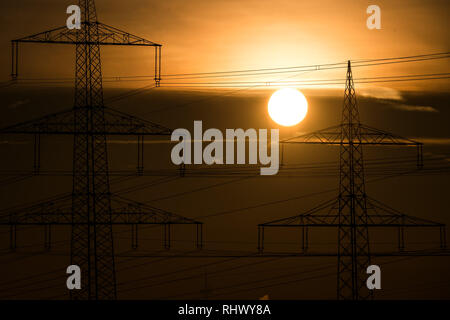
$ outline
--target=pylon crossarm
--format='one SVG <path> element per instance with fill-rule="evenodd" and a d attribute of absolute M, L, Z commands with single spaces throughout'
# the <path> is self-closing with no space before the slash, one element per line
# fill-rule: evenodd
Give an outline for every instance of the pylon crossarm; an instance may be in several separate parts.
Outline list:
<path fill-rule="evenodd" d="M 346 126 L 350 124 L 343 124 L 331 127 L 307 134 L 291 138 L 281 141 L 281 145 L 288 144 L 321 144 L 347 146 L 351 144 L 385 146 L 411 146 L 417 148 L 417 166 L 419 169 L 423 167 L 423 144 L 419 142 L 378 129 L 376 129 L 359 123 L 351 125 L 358 126 L 358 137 L 349 142 L 348 135 L 343 135 Z"/>
<path fill-rule="evenodd" d="M 77 39 L 78 29 L 73 29 L 71 30 L 64 26 L 42 32 L 13 40 L 11 42 L 34 43 L 43 43 L 66 44 L 89 44 L 112 45 L 122 45 L 145 46 L 161 47 L 161 45 L 111 26 L 98 22 L 92 22 L 91 24 L 96 24 L 98 27 L 98 41 L 87 42 Z M 88 22 L 82 22 L 82 24 L 89 24 Z"/>
<path fill-rule="evenodd" d="M 297 215 L 264 223 L 258 225 L 261 227 L 331 227 L 345 226 L 347 225 L 339 222 L 339 213 L 338 200 L 334 198 L 319 205 L 309 210 L 302 214 Z M 444 224 L 433 221 L 404 214 L 372 198 L 367 197 L 367 224 L 359 224 L 369 227 L 444 227 Z M 347 226 L 351 226 L 349 223 Z"/>
<path fill-rule="evenodd" d="M 341 136 L 341 125 L 336 125 L 338 126 L 334 126 L 310 133 L 290 138 L 280 141 L 281 144 L 340 144 Z"/>
<path fill-rule="evenodd" d="M 390 225 L 394 226 L 415 227 L 443 227 L 446 225 L 441 223 L 430 220 L 412 216 L 404 214 L 373 198 L 367 196 L 367 213 L 368 221 L 369 225 Z"/>
<path fill-rule="evenodd" d="M 260 224 L 258 225 L 262 227 L 340 227 L 345 226 L 349 227 L 354 226 L 351 224 L 339 223 L 339 217 L 338 213 L 333 215 L 301 215 L 272 222 Z M 414 217 L 405 215 L 400 216 L 388 214 L 379 214 L 376 216 L 371 216 L 368 220 L 367 224 L 355 224 L 356 227 L 360 226 L 369 227 L 440 227 L 445 227 L 445 224 Z"/>
<path fill-rule="evenodd" d="M 67 110 L 49 115 L 45 116 L 41 118 L 21 123 L 0 129 L 0 134 L 64 134 L 68 135 L 79 134 L 93 134 L 141 136 L 146 135 L 170 135 L 172 131 L 168 128 L 115 110 L 110 108 L 104 108 L 105 118 L 105 126 L 100 129 L 96 127 L 82 130 L 75 130 L 74 109 Z"/>
<path fill-rule="evenodd" d="M 35 43 L 58 44 L 83 45 L 104 45 L 127 46 L 135 46 L 154 47 L 155 62 L 154 60 L 155 70 L 154 79 L 157 87 L 159 86 L 161 78 L 161 51 L 162 45 L 102 23 L 98 22 L 90 22 L 82 21 L 82 30 L 86 29 L 86 25 L 94 25 L 96 31 L 92 41 L 88 41 L 85 36 L 79 36 L 80 32 L 76 29 L 71 30 L 64 26 L 42 32 L 28 36 L 16 39 L 11 41 L 12 58 L 11 63 L 11 76 L 14 81 L 18 78 L 19 60 L 19 43 Z"/>
<path fill-rule="evenodd" d="M 125 45 L 144 46 L 148 46 L 161 47 L 161 44 L 155 43 L 138 36 L 132 34 L 121 30 L 117 28 L 110 26 L 100 22 L 97 22 L 98 26 L 100 43 L 102 45 Z"/>
<path fill-rule="evenodd" d="M 73 133 L 74 129 L 74 117 L 73 110 L 72 109 L 52 114 L 36 119 L 16 124 L 15 125 L 3 128 L 0 129 L 0 134 L 57 134 L 69 132 Z"/>
<path fill-rule="evenodd" d="M 360 123 L 361 141 L 362 144 L 371 145 L 369 144 L 378 145 L 398 145 L 413 146 L 417 146 L 422 145 L 422 143 L 388 132 L 361 124 Z"/>
<path fill-rule="evenodd" d="M 56 224 L 70 225 L 72 221 L 70 201 L 71 201 L 71 195 L 67 195 L 53 200 L 40 203 L 32 206 L 12 209 L 9 211 L 3 211 L 0 217 L 0 225 L 33 225 Z"/>
<path fill-rule="evenodd" d="M 358 143 L 366 145 L 396 145 L 417 146 L 422 145 L 422 143 L 384 131 L 361 124 L 354 124 L 354 126 L 359 126 L 360 136 L 360 141 L 355 140 L 351 143 Z M 349 141 L 344 137 L 342 135 L 342 128 L 347 124 L 342 124 L 299 136 L 286 139 L 280 142 L 283 144 L 325 144 L 348 145 Z"/>
<path fill-rule="evenodd" d="M 439 224 L 419 223 L 416 221 L 413 223 L 404 222 L 406 223 L 391 223 L 387 221 L 385 222 L 375 223 L 375 222 L 364 224 L 354 224 L 339 223 L 335 222 L 340 217 L 337 215 L 333 216 L 328 216 L 316 217 L 319 218 L 324 218 L 332 220 L 328 223 L 323 221 L 319 221 L 315 219 L 308 220 L 304 219 L 305 222 L 301 222 L 295 223 L 290 222 L 286 224 L 278 223 L 280 224 L 261 224 L 258 226 L 265 227 L 354 227 L 369 227 L 367 228 L 376 227 L 406 227 L 404 228 L 413 227 L 433 227 L 437 228 L 444 227 L 444 224 Z"/>
<path fill-rule="evenodd" d="M 21 38 L 12 40 L 12 43 L 17 43 L 21 42 L 26 43 L 53 43 L 68 44 L 72 44 L 76 43 L 77 33 L 75 29 L 71 30 L 66 27 L 68 26 L 64 26 L 49 30 L 48 30 L 35 34 Z"/>
<path fill-rule="evenodd" d="M 309 210 L 302 214 L 297 215 L 281 219 L 275 220 L 258 225 L 261 226 L 276 226 L 285 225 L 300 226 L 306 223 L 325 223 L 328 218 L 337 216 L 331 212 L 336 208 L 337 199 L 333 198 Z"/>
<path fill-rule="evenodd" d="M 110 132 L 115 132 L 116 134 L 139 135 L 171 135 L 172 131 L 171 129 L 165 127 L 143 119 L 118 111 L 109 107 L 105 107 L 105 119 L 107 130 L 106 134 L 110 134 Z"/>
<path fill-rule="evenodd" d="M 135 224 L 203 224 L 197 221 L 147 205 L 129 200 L 121 197 L 112 195 L 111 200 L 111 222 L 94 222 L 98 224 L 128 225 Z M 0 216 L 0 225 L 42 225 L 46 224 L 63 225 L 73 225 L 72 212 L 71 195 L 55 200 L 45 202 L 28 207 L 15 209 L 10 211 L 4 211 Z M 88 220 L 83 222 L 78 222 L 75 224 L 87 224 Z"/>

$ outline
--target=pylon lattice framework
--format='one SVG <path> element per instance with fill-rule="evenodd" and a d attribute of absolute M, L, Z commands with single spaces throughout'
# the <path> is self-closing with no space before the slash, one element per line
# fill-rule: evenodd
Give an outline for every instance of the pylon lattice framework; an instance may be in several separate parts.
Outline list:
<path fill-rule="evenodd" d="M 330 200 L 302 214 L 265 223 L 258 224 L 258 248 L 261 253 L 264 249 L 264 228 L 289 227 L 302 228 L 302 249 L 305 253 L 308 248 L 308 227 L 332 227 L 338 229 L 338 246 L 337 255 L 338 259 L 337 278 L 337 298 L 358 300 L 372 298 L 372 291 L 367 289 L 365 281 L 367 277 L 366 270 L 370 263 L 370 256 L 369 227 L 393 227 L 398 228 L 398 246 L 401 251 L 405 249 L 404 234 L 404 229 L 410 227 L 428 227 L 440 229 L 440 245 L 443 250 L 446 245 L 444 224 L 403 214 L 367 196 L 365 190 L 363 152 L 363 145 L 394 145 L 413 146 L 417 148 L 417 164 L 420 169 L 423 165 L 422 144 L 387 132 L 369 127 L 360 123 L 350 61 L 348 61 L 341 125 L 328 128 L 282 141 L 283 144 L 328 144 L 340 146 L 340 158 L 339 167 L 340 177 L 338 197 Z"/>
<path fill-rule="evenodd" d="M 1 129 L 0 134 L 35 134 L 35 171 L 39 170 L 40 162 L 39 157 L 40 135 L 65 134 L 73 135 L 73 181 L 72 194 L 34 206 L 5 213 L 0 218 L 0 224 L 11 226 L 11 247 L 15 249 L 16 229 L 17 225 L 44 225 L 46 232 L 46 247 L 50 247 L 50 229 L 52 225 L 68 225 L 72 226 L 71 247 L 71 263 L 80 266 L 82 273 L 82 288 L 71 292 L 72 299 L 117 299 L 112 225 L 132 225 L 132 246 L 137 248 L 137 229 L 139 224 L 164 224 L 165 236 L 164 244 L 166 248 L 170 248 L 170 226 L 174 224 L 191 224 L 196 226 L 196 242 L 199 249 L 202 244 L 202 226 L 200 222 L 113 195 L 110 191 L 107 150 L 107 135 L 138 135 L 138 170 L 142 171 L 144 135 L 171 135 L 170 129 L 109 108 L 104 106 L 100 52 L 100 45 L 121 45 L 155 47 L 155 83 L 159 87 L 161 64 L 161 45 L 98 22 L 94 0 L 78 0 L 82 14 L 81 30 L 72 30 L 62 27 L 12 41 L 12 78 L 16 79 L 18 75 L 19 42 L 65 44 L 72 44 L 76 46 L 75 85 L 74 107 L 70 110 L 49 115 L 42 118 Z"/>

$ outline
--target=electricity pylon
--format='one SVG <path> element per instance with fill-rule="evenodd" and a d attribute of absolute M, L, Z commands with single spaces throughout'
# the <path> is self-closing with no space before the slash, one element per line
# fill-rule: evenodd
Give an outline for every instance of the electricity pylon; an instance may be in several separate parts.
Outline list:
<path fill-rule="evenodd" d="M 39 153 L 41 135 L 73 135 L 73 186 L 71 195 L 2 215 L 0 219 L 0 224 L 11 226 L 11 247 L 15 249 L 16 225 L 44 225 L 46 229 L 46 247 L 50 246 L 50 229 L 52 225 L 70 225 L 72 229 L 71 240 L 71 264 L 78 265 L 82 271 L 82 289 L 70 291 L 72 299 L 113 299 L 117 298 L 112 225 L 132 225 L 132 245 L 137 248 L 137 229 L 139 224 L 164 224 L 165 236 L 164 244 L 166 248 L 170 247 L 170 225 L 175 224 L 194 224 L 197 228 L 197 246 L 201 247 L 201 223 L 184 217 L 122 198 L 111 194 L 109 176 L 107 150 L 107 135 L 125 135 L 138 136 L 138 171 L 142 170 L 144 135 L 171 135 L 171 130 L 164 127 L 109 108 L 104 106 L 100 52 L 100 45 L 119 45 L 155 47 L 155 83 L 159 86 L 161 63 L 161 45 L 98 22 L 94 0 L 78 0 L 82 15 L 81 28 L 72 30 L 62 27 L 12 41 L 12 76 L 15 80 L 18 75 L 18 50 L 20 42 L 63 44 L 74 44 L 76 48 L 74 107 L 70 110 L 48 115 L 36 120 L 22 123 L 0 130 L 4 134 L 35 134 L 35 171 L 39 170 L 40 164 Z"/>
<path fill-rule="evenodd" d="M 390 227 L 398 228 L 398 242 L 399 250 L 405 250 L 404 229 L 408 227 L 425 227 L 438 228 L 440 232 L 440 242 L 441 248 L 445 248 L 446 242 L 444 224 L 405 215 L 367 196 L 365 189 L 363 154 L 363 145 L 394 145 L 413 146 L 417 148 L 417 164 L 420 169 L 423 165 L 422 144 L 387 132 L 369 127 L 360 123 L 350 61 L 348 61 L 347 74 L 341 125 L 328 128 L 282 141 L 286 144 L 328 144 L 340 146 L 340 159 L 339 166 L 340 177 L 338 197 L 330 200 L 302 214 L 265 223 L 258 225 L 258 248 L 261 253 L 264 247 L 264 228 L 269 227 L 296 227 L 302 229 L 302 248 L 305 253 L 308 248 L 308 227 L 332 227 L 338 229 L 338 246 L 337 255 L 338 259 L 337 276 L 337 298 L 358 300 L 372 298 L 372 291 L 367 289 L 366 284 L 367 275 L 366 270 L 370 263 L 370 256 L 369 227 Z"/>

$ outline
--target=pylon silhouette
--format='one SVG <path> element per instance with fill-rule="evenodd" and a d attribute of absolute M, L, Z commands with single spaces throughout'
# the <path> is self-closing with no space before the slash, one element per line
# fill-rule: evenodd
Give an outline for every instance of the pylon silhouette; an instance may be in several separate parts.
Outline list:
<path fill-rule="evenodd" d="M 137 229 L 139 224 L 163 224 L 165 233 L 165 248 L 170 248 L 170 225 L 175 224 L 194 224 L 197 229 L 197 248 L 201 247 L 201 223 L 196 221 L 111 194 L 110 189 L 107 149 L 107 135 L 138 135 L 138 170 L 142 168 L 143 163 L 142 154 L 145 135 L 171 135 L 171 130 L 164 127 L 106 107 L 103 98 L 102 75 L 100 53 L 100 45 L 116 45 L 149 46 L 155 48 L 155 83 L 159 86 L 161 63 L 161 45 L 98 22 L 94 0 L 78 0 L 82 15 L 81 30 L 71 30 L 65 27 L 55 29 L 12 41 L 12 79 L 18 78 L 18 51 L 20 42 L 74 44 L 76 48 L 75 81 L 75 91 L 74 106 L 70 110 L 46 116 L 42 118 L 1 129 L 0 134 L 32 134 L 36 136 L 35 159 L 35 172 L 40 168 L 39 151 L 41 135 L 56 134 L 73 134 L 73 181 L 72 194 L 55 199 L 35 206 L 9 212 L 0 217 L 0 224 L 11 226 L 11 247 L 15 249 L 16 225 L 44 225 L 49 235 L 51 225 L 72 225 L 71 244 L 71 263 L 79 266 L 82 271 L 82 289 L 71 291 L 71 298 L 76 299 L 117 299 L 113 235 L 112 225 L 116 224 L 132 226 L 132 238 L 133 248 L 137 247 Z"/>
<path fill-rule="evenodd" d="M 366 287 L 367 269 L 371 262 L 369 227 L 397 227 L 399 236 L 398 250 L 404 250 L 404 228 L 411 227 L 431 227 L 438 228 L 440 232 L 440 248 L 445 248 L 446 244 L 444 224 L 405 215 L 367 196 L 365 189 L 363 153 L 363 145 L 392 145 L 413 146 L 417 147 L 417 165 L 420 169 L 423 165 L 422 144 L 387 132 L 369 127 L 360 123 L 359 114 L 350 61 L 348 61 L 342 118 L 340 125 L 281 141 L 285 144 L 331 144 L 340 146 L 339 177 L 339 192 L 338 197 L 330 200 L 302 214 L 261 224 L 258 225 L 258 248 L 261 253 L 264 248 L 264 229 L 268 227 L 299 227 L 302 231 L 302 249 L 305 253 L 308 248 L 308 227 L 332 227 L 338 229 L 338 246 L 337 255 L 338 259 L 337 276 L 337 299 L 363 300 L 372 298 L 372 291 Z"/>

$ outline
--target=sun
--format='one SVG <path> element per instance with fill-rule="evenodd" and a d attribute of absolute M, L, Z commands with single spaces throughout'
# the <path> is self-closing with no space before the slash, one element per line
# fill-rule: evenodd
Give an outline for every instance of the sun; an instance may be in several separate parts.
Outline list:
<path fill-rule="evenodd" d="M 271 97 L 268 104 L 268 111 L 271 118 L 277 123 L 283 126 L 292 126 L 297 124 L 302 121 L 305 117 L 307 113 L 308 109 L 308 105 L 307 101 L 305 97 L 301 92 L 296 89 L 290 88 L 283 88 L 276 91 Z"/>

